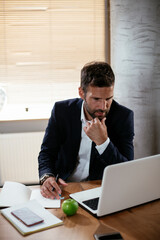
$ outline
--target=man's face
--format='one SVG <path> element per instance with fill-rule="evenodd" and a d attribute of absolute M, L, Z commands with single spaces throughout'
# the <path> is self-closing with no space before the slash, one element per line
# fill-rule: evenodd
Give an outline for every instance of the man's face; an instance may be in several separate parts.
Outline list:
<path fill-rule="evenodd" d="M 80 97 L 84 100 L 84 108 L 85 116 L 87 120 L 90 120 L 97 117 L 100 121 L 101 120 L 107 115 L 109 111 L 113 100 L 114 86 L 108 87 L 95 87 L 89 86 L 87 89 L 86 95 L 84 92 L 81 87 L 80 89 L 79 87 L 79 93 Z"/>

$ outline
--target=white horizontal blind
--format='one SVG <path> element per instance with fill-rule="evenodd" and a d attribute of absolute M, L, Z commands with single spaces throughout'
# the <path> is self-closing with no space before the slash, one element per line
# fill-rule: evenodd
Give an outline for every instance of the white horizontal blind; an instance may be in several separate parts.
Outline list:
<path fill-rule="evenodd" d="M 0 85 L 4 87 L 6 91 L 8 99 L 8 104 L 38 104 L 49 104 L 60 99 L 69 98 L 78 96 L 77 86 L 79 86 L 80 70 L 85 63 L 95 60 L 105 60 L 105 5 L 104 0 L 26 0 L 0 0 Z"/>

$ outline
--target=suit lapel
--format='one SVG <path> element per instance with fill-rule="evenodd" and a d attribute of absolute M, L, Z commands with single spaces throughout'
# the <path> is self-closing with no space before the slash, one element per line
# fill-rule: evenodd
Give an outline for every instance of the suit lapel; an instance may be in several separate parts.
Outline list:
<path fill-rule="evenodd" d="M 81 113 L 82 99 L 79 99 L 79 100 L 76 104 L 72 114 L 73 114 L 72 119 L 71 125 L 72 137 L 71 142 L 72 140 L 73 151 L 76 157 L 77 157 L 79 150 L 81 138 L 81 130 L 82 126 L 81 117 Z"/>

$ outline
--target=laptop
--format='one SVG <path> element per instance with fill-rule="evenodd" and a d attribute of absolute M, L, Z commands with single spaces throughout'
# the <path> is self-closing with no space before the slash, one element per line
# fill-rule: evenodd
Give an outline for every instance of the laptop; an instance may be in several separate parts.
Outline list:
<path fill-rule="evenodd" d="M 108 166 L 104 169 L 103 177 L 101 187 L 99 187 L 71 194 L 70 195 L 71 198 L 76 200 L 80 205 L 93 214 L 99 217 L 119 211 L 154 200 L 160 198 L 160 154 L 151 156 L 135 160 Z"/>

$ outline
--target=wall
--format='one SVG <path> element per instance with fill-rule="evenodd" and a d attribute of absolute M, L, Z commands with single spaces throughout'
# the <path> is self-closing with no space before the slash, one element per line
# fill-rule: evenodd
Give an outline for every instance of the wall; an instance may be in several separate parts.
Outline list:
<path fill-rule="evenodd" d="M 4 184 L 5 181 L 14 181 L 21 182 L 27 184 L 39 183 L 38 174 L 38 164 L 37 157 L 39 153 L 41 144 L 44 134 L 44 132 L 25 132 L 19 133 L 21 132 L 17 133 L 12 133 L 0 134 L 0 186 Z"/>
<path fill-rule="evenodd" d="M 160 126 L 159 122 L 160 116 L 160 2 L 157 0 L 149 1 L 151 0 L 137 0 L 133 1 L 129 0 L 115 0 L 110 2 L 111 30 L 111 64 L 115 72 L 116 77 L 115 96 L 120 103 L 125 105 L 134 110 L 135 120 L 135 159 L 141 157 L 147 156 L 160 153 Z"/>
<path fill-rule="evenodd" d="M 28 119 L 24 120 L 16 120 L 4 121 L 0 121 L 0 134 L 17 133 L 34 132 L 40 132 L 45 131 L 46 128 L 48 123 L 48 119 Z"/>

